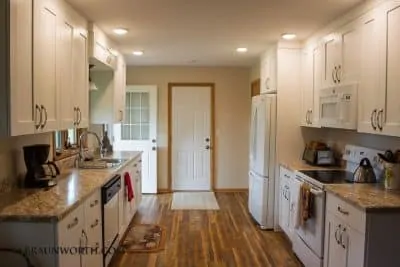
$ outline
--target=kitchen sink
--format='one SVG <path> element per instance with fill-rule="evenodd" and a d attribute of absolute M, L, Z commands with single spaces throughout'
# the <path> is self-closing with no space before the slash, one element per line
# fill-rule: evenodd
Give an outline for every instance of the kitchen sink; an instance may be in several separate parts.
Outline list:
<path fill-rule="evenodd" d="M 105 169 L 114 168 L 119 166 L 125 162 L 127 160 L 122 159 L 108 158 L 95 158 L 90 160 L 80 161 L 78 163 L 78 168 L 83 169 Z"/>

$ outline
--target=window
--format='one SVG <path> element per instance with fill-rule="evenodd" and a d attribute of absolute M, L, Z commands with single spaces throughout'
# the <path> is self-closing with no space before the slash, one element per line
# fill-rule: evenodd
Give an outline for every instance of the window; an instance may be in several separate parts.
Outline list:
<path fill-rule="evenodd" d="M 81 133 L 82 133 L 87 129 L 69 129 L 61 131 L 56 131 L 55 130 L 53 139 L 54 145 L 54 150 L 55 160 L 61 159 L 65 157 L 70 156 L 77 153 L 79 145 L 79 140 L 78 140 Z M 83 141 L 83 147 L 87 148 L 87 143 L 86 139 L 84 140 Z"/>
<path fill-rule="evenodd" d="M 149 134 L 150 127 L 149 92 L 126 92 L 126 108 L 125 112 L 126 116 L 121 128 L 121 140 L 148 140 L 150 133 Z"/>

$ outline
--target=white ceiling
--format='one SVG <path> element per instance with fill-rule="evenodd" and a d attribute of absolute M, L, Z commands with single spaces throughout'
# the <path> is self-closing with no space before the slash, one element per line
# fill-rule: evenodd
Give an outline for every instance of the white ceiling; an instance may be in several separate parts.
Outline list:
<path fill-rule="evenodd" d="M 297 34 L 301 41 L 317 30 L 364 0 L 193 0 L 68 0 L 75 8 L 105 31 L 119 46 L 120 50 L 125 54 L 129 65 L 176 65 L 221 66 L 251 66 L 271 42 L 277 41 L 283 32 L 292 32 Z M 111 30 L 116 27 L 129 28 L 129 33 L 124 36 L 116 36 Z M 245 54 L 237 54 L 234 50 L 238 47 L 248 47 L 249 52 Z M 130 54 L 134 50 L 144 50 L 145 54 L 141 57 L 136 57 Z"/>

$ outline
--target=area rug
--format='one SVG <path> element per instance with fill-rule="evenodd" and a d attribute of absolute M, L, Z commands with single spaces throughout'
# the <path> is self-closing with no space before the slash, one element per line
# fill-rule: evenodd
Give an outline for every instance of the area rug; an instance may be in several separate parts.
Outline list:
<path fill-rule="evenodd" d="M 217 201 L 213 192 L 174 192 L 173 195 L 171 210 L 219 210 L 219 206 Z"/>
<path fill-rule="evenodd" d="M 122 248 L 125 253 L 151 253 L 158 252 L 166 247 L 165 246 L 166 232 L 164 227 L 158 225 L 152 224 L 138 224 L 131 227 L 126 235 L 125 239 L 122 243 Z"/>

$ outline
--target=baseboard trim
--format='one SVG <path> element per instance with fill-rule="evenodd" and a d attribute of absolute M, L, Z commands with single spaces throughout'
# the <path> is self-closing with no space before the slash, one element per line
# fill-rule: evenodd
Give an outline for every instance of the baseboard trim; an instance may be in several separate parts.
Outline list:
<path fill-rule="evenodd" d="M 214 189 L 214 192 L 228 192 L 226 193 L 231 192 L 248 192 L 248 188 L 222 188 L 218 189 Z"/>

